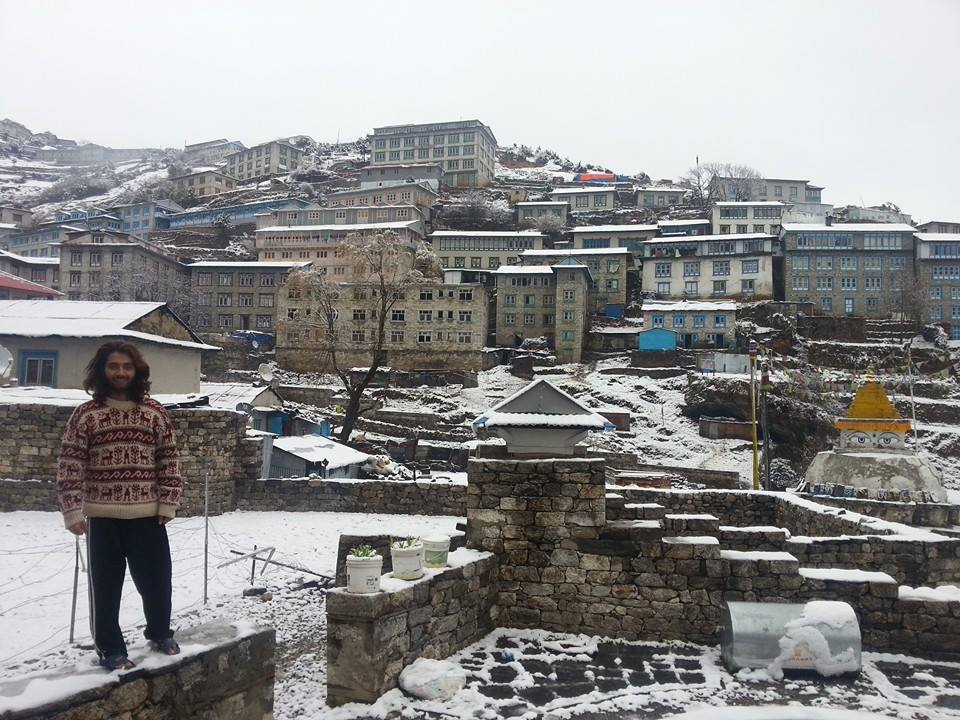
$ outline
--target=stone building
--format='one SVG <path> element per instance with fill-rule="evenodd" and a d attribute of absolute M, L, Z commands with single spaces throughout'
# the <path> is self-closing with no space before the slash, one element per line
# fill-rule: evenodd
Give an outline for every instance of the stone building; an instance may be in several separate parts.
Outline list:
<path fill-rule="evenodd" d="M 785 223 L 782 227 L 781 236 L 785 257 L 784 282 L 786 300 L 790 302 L 813 302 L 817 310 L 826 315 L 884 318 L 896 314 L 912 314 L 917 305 L 917 293 L 923 290 L 916 287 L 914 269 L 914 228 L 904 224 L 844 224 L 826 225 Z"/>
<path fill-rule="evenodd" d="M 589 268 L 571 256 L 552 265 L 540 265 L 502 266 L 495 271 L 497 288 L 496 327 L 496 345 L 502 347 L 517 347 L 525 340 L 543 338 L 555 351 L 558 361 L 564 363 L 580 361 L 592 314 L 589 301 L 592 279 Z"/>
<path fill-rule="evenodd" d="M 807 180 L 797 180 L 770 178 L 748 179 L 719 177 L 715 178 L 717 194 L 721 201 L 780 201 L 788 203 L 821 203 L 821 199 L 823 187 L 814 185 Z"/>
<path fill-rule="evenodd" d="M 915 226 L 919 232 L 928 233 L 945 233 L 960 234 L 960 222 L 930 221 Z"/>
<path fill-rule="evenodd" d="M 566 226 L 569 204 L 564 200 L 551 200 L 549 201 L 519 201 L 515 205 L 517 215 L 516 219 L 519 227 L 528 227 L 533 226 L 544 217 L 553 217 Z"/>
<path fill-rule="evenodd" d="M 412 183 L 419 183 L 438 191 L 445 176 L 443 164 L 429 162 L 383 165 L 369 165 L 360 169 L 360 189 L 365 190 Z"/>
<path fill-rule="evenodd" d="M 635 268 L 633 255 L 627 248 L 612 248 L 578 249 L 556 249 L 526 250 L 521 255 L 521 264 L 526 265 L 552 265 L 568 259 L 585 266 L 590 270 L 589 296 L 587 306 L 590 315 L 605 315 L 609 317 L 622 317 L 628 296 L 628 278 Z"/>
<path fill-rule="evenodd" d="M 431 233 L 428 238 L 434 253 L 439 257 L 442 268 L 475 272 L 481 280 L 486 280 L 488 275 L 502 265 L 513 265 L 519 262 L 521 254 L 526 251 L 542 249 L 547 236 L 535 231 L 457 231 L 445 230 Z"/>
<path fill-rule="evenodd" d="M 58 257 L 60 250 L 60 244 L 65 241 L 69 232 L 82 230 L 86 227 L 84 222 L 70 221 L 65 220 L 40 223 L 12 234 L 0 240 L 0 249 L 7 250 L 23 256 L 38 257 Z"/>
<path fill-rule="evenodd" d="M 185 145 L 183 155 L 186 162 L 192 164 L 200 164 L 205 163 L 216 164 L 224 160 L 228 155 L 242 151 L 246 149 L 245 145 L 238 141 L 230 141 L 224 138 L 214 140 Z"/>
<path fill-rule="evenodd" d="M 273 333 L 277 326 L 277 294 L 284 291 L 288 273 L 292 268 L 307 266 L 307 262 L 261 261 L 255 262 L 235 261 L 201 261 L 185 265 L 190 272 L 191 299 L 195 309 L 190 315 L 191 324 L 198 332 L 230 332 L 234 330 L 256 330 Z"/>
<path fill-rule="evenodd" d="M 69 300 L 158 301 L 170 302 L 177 310 L 181 309 L 189 291 L 188 271 L 177 259 L 163 252 L 155 246 L 125 232 L 114 231 L 81 230 L 69 232 L 66 240 L 62 243 L 59 264 L 61 290 L 66 292 Z"/>
<path fill-rule="evenodd" d="M 483 187 L 489 185 L 495 177 L 495 157 L 497 141 L 491 129 L 478 120 L 387 126 L 375 128 L 370 138 L 371 152 L 370 168 L 419 162 L 441 164 L 444 171 L 443 181 L 448 185 L 458 187 Z"/>
<path fill-rule="evenodd" d="M 418 209 L 427 224 L 431 221 L 432 210 L 439 198 L 439 194 L 427 184 L 415 182 L 393 186 L 348 190 L 327 194 L 323 200 L 331 207 L 354 207 L 363 208 L 387 206 L 412 206 Z"/>
<path fill-rule="evenodd" d="M 0 272 L 4 272 L 54 290 L 59 290 L 59 259 L 55 257 L 28 257 L 0 250 Z"/>
<path fill-rule="evenodd" d="M 667 185 L 662 186 L 649 186 L 637 188 L 637 207 L 651 209 L 663 209 L 683 205 L 691 190 L 682 187 Z"/>
<path fill-rule="evenodd" d="M 683 235 L 687 236 L 694 235 L 707 235 L 711 233 L 711 221 L 707 219 L 678 219 L 676 220 L 659 220 L 657 224 L 658 230 L 658 235 L 663 237 Z"/>
<path fill-rule="evenodd" d="M 568 202 L 568 213 L 583 213 L 614 210 L 618 203 L 617 191 L 611 187 L 592 186 L 594 187 L 563 187 L 552 190 L 549 194 L 552 200 Z"/>
<path fill-rule="evenodd" d="M 677 302 L 644 301 L 641 310 L 644 329 L 664 329 L 676 333 L 678 346 L 686 348 L 716 348 L 720 349 L 732 347 L 735 341 L 737 303 L 729 301 L 700 301 L 682 300 Z"/>
<path fill-rule="evenodd" d="M 174 185 L 178 193 L 187 193 L 192 194 L 198 198 L 221 194 L 232 190 L 236 188 L 237 179 L 216 169 L 204 169 L 171 178 L 171 181 Z"/>
<path fill-rule="evenodd" d="M 490 321 L 491 296 L 489 290 L 478 284 L 423 283 L 406 288 L 386 319 L 383 339 L 387 366 L 407 370 L 436 369 L 460 369 L 479 370 L 482 366 L 482 350 L 486 347 Z M 294 275 L 287 287 L 278 297 L 278 315 L 281 319 L 277 337 L 277 359 L 285 367 L 301 371 L 317 371 L 330 368 L 323 328 L 315 299 L 301 290 Z M 345 282 L 338 287 L 339 293 L 334 305 L 337 340 L 343 343 L 338 355 L 340 367 L 369 366 L 378 334 L 378 322 L 374 289 L 368 282 Z"/>
<path fill-rule="evenodd" d="M 942 323 L 948 328 L 952 340 L 960 339 L 960 233 L 941 233 L 919 232 L 915 235 L 916 261 L 915 266 L 917 288 L 925 295 L 925 311 L 923 320 L 927 322 Z"/>
<path fill-rule="evenodd" d="M 658 238 L 644 242 L 642 274 L 642 287 L 645 292 L 654 293 L 657 298 L 682 298 L 735 297 L 772 299 L 774 295 L 773 274 L 773 252 L 774 236 L 758 233 Z"/>
<path fill-rule="evenodd" d="M 576 249 L 625 248 L 639 258 L 642 254 L 642 242 L 657 237 L 658 225 L 597 225 L 595 226 L 580 226 L 572 229 L 573 247 Z"/>
<path fill-rule="evenodd" d="M 778 236 L 782 219 L 786 205 L 780 201 L 722 201 L 714 204 L 712 211 L 712 226 L 714 234 L 735 234 L 758 233 Z"/>
<path fill-rule="evenodd" d="M 8 224 L 13 225 L 19 228 L 26 228 L 32 226 L 33 222 L 33 211 L 15 206 L 0 204 L 0 224 Z"/>
<path fill-rule="evenodd" d="M 63 293 L 40 284 L 26 280 L 16 275 L 0 270 L 0 300 L 55 300 L 63 297 Z"/>
<path fill-rule="evenodd" d="M 287 143 L 278 141 L 272 141 L 234 152 L 226 155 L 226 174 L 242 181 L 287 174 L 301 166 L 304 160 L 304 155 L 303 151 Z"/>
<path fill-rule="evenodd" d="M 350 270 L 340 262 L 339 246 L 351 234 L 368 235 L 388 231 L 396 233 L 412 247 L 423 239 L 420 220 L 401 220 L 402 221 L 366 222 L 355 224 L 311 224 L 284 226 L 277 225 L 260 228 L 256 231 L 255 248 L 258 259 L 263 261 L 286 260 L 310 260 L 318 265 L 328 266 L 335 280 L 349 281 Z M 388 208 L 392 215 L 409 208 Z"/>
<path fill-rule="evenodd" d="M 139 234 L 166 227 L 166 218 L 175 213 L 183 212 L 184 208 L 170 200 L 158 200 L 112 206 L 109 209 L 112 214 L 121 219 L 121 230 Z"/>

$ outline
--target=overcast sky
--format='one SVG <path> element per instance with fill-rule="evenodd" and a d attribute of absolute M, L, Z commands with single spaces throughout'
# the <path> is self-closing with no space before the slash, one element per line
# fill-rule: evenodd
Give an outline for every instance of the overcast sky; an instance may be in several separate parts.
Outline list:
<path fill-rule="evenodd" d="M 836 204 L 895 202 L 918 219 L 960 219 L 955 171 L 960 155 L 960 3 L 955 0 L 849 0 L 671 2 L 463 1 L 318 2 L 314 0 L 113 2 L 0 0 L 3 33 L 0 114 L 38 130 L 113 146 L 176 146 L 222 136 L 252 143 L 301 132 L 319 140 L 354 139 L 378 125 L 477 118 L 490 125 L 502 146 L 516 142 L 547 147 L 574 160 L 598 163 L 627 174 L 643 170 L 654 178 L 676 178 L 699 159 L 748 163 L 770 177 L 807 179 L 825 186 L 824 201 Z"/>

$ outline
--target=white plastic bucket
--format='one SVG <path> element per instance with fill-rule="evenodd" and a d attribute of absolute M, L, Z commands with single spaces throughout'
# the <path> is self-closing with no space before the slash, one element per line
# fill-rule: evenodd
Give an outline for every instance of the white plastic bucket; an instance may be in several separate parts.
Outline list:
<path fill-rule="evenodd" d="M 430 568 L 443 568 L 447 566 L 450 546 L 450 538 L 446 536 L 423 537 L 425 567 Z"/>
<path fill-rule="evenodd" d="M 404 580 L 413 580 L 422 577 L 424 564 L 424 547 L 422 543 L 411 547 L 405 548 L 399 548 L 391 546 L 391 552 L 393 567 L 393 577 Z"/>
<path fill-rule="evenodd" d="M 347 555 L 347 591 L 353 593 L 364 594 L 380 592 L 381 588 L 381 579 L 383 558 L 379 555 L 368 557 L 360 557 Z"/>

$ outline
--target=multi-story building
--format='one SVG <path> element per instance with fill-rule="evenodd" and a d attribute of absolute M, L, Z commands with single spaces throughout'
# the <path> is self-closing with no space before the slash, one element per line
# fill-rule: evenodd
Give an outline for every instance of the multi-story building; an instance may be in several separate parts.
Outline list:
<path fill-rule="evenodd" d="M 911 216 L 893 208 L 884 206 L 862 206 L 849 205 L 835 209 L 835 214 L 843 222 L 897 223 L 914 224 Z"/>
<path fill-rule="evenodd" d="M 676 186 L 665 185 L 663 186 L 654 186 L 638 187 L 637 192 L 637 207 L 652 209 L 663 209 L 682 205 L 685 201 L 690 189 Z"/>
<path fill-rule="evenodd" d="M 806 180 L 797 180 L 766 178 L 761 179 L 717 177 L 717 196 L 720 201 L 764 201 L 769 200 L 790 203 L 820 203 L 823 187 L 814 185 Z"/>
<path fill-rule="evenodd" d="M 516 203 L 517 219 L 518 226 L 529 227 L 535 225 L 544 217 L 552 217 L 557 219 L 561 224 L 566 225 L 569 205 L 565 200 L 556 200 L 552 201 L 522 201 Z"/>
<path fill-rule="evenodd" d="M 278 293 L 284 292 L 288 274 L 291 269 L 307 266 L 309 262 L 248 262 L 200 261 L 186 265 L 190 272 L 191 298 L 195 308 L 191 315 L 191 325 L 199 332 L 230 332 L 234 330 L 259 330 L 272 333 L 277 328 Z"/>
<path fill-rule="evenodd" d="M 659 236 L 683 236 L 706 235 L 710 234 L 711 230 L 711 221 L 707 219 L 680 219 L 676 220 L 659 220 L 657 224 Z"/>
<path fill-rule="evenodd" d="M 410 183 L 420 183 L 436 191 L 444 180 L 445 174 L 443 165 L 435 162 L 391 165 L 366 166 L 360 169 L 360 189 L 366 190 Z"/>
<path fill-rule="evenodd" d="M 441 266 L 446 269 L 462 270 L 477 274 L 477 279 L 482 282 L 489 281 L 488 274 L 497 270 L 500 266 L 518 264 L 522 253 L 529 250 L 541 250 L 547 236 L 535 231 L 436 231 L 427 237 L 435 254 L 440 258 Z"/>
<path fill-rule="evenodd" d="M 642 255 L 642 242 L 656 237 L 658 230 L 658 225 L 597 225 L 595 226 L 580 226 L 572 229 L 573 247 L 576 249 L 623 248 L 627 249 L 636 256 Z"/>
<path fill-rule="evenodd" d="M 238 180 L 244 181 L 280 175 L 285 175 L 296 169 L 303 164 L 304 156 L 303 151 L 287 143 L 278 141 L 272 141 L 226 155 L 226 173 Z"/>
<path fill-rule="evenodd" d="M 0 271 L 10 274 L 31 282 L 39 284 L 54 290 L 59 290 L 59 259 L 55 257 L 31 257 L 0 250 Z"/>
<path fill-rule="evenodd" d="M 490 316 L 490 294 L 488 289 L 476 284 L 423 283 L 405 288 L 389 311 L 383 338 L 386 354 L 385 365 L 401 369 L 445 368 L 479 370 L 482 366 L 482 350 L 486 347 Z M 294 272 L 285 290 L 278 295 L 280 325 L 277 335 L 277 358 L 285 366 L 302 372 L 329 369 L 326 335 L 315 301 L 300 285 Z M 374 311 L 378 303 L 372 300 L 374 287 L 366 282 L 341 284 L 335 303 L 335 327 L 339 367 L 369 366 L 378 336 L 378 320 Z"/>
<path fill-rule="evenodd" d="M 97 230 L 71 231 L 61 246 L 60 259 L 60 288 L 70 300 L 154 301 L 166 302 L 181 311 L 189 311 L 189 281 L 187 269 L 173 257 L 166 254 L 153 245 L 123 231 Z"/>
<path fill-rule="evenodd" d="M 17 226 L 19 228 L 27 228 L 33 225 L 33 211 L 9 205 L 0 205 L 0 224 L 8 224 Z"/>
<path fill-rule="evenodd" d="M 905 224 L 827 224 L 823 225 L 784 223 L 780 232 L 785 256 L 784 280 L 786 301 L 813 302 L 817 310 L 827 315 L 844 316 L 888 317 L 892 315 L 911 314 L 917 303 L 914 270 L 914 228 Z"/>
<path fill-rule="evenodd" d="M 167 217 L 183 211 L 183 207 L 170 200 L 159 200 L 113 206 L 109 209 L 110 213 L 121 220 L 121 229 L 125 232 L 130 232 L 134 234 L 140 234 L 167 227 Z"/>
<path fill-rule="evenodd" d="M 256 224 L 258 216 L 277 209 L 296 208 L 304 208 L 312 203 L 298 198 L 286 198 L 259 201 L 230 206 L 224 206 L 213 208 L 175 213 L 157 221 L 157 228 L 175 230 L 196 227 L 209 227 L 225 221 L 233 225 L 250 224 Z"/>
<path fill-rule="evenodd" d="M 186 145 L 183 152 L 184 160 L 190 164 L 200 164 L 205 163 L 216 164 L 222 161 L 229 155 L 246 149 L 245 145 L 238 141 L 229 141 L 225 138 Z"/>
<path fill-rule="evenodd" d="M 730 301 L 697 301 L 685 300 L 669 302 L 645 300 L 641 308 L 644 329 L 660 328 L 677 333 L 678 347 L 691 348 L 729 348 L 735 343 L 735 334 L 737 303 Z"/>
<path fill-rule="evenodd" d="M 960 233 L 918 232 L 915 236 L 916 264 L 916 286 L 924 295 L 921 305 L 923 322 L 944 323 L 949 329 L 951 339 L 960 341 Z"/>
<path fill-rule="evenodd" d="M 521 255 L 521 265 L 553 265 L 565 261 L 583 265 L 590 270 L 590 277 L 588 310 L 591 314 L 612 317 L 623 317 L 628 291 L 628 274 L 635 268 L 634 257 L 628 248 L 596 248 L 594 249 L 558 249 L 526 250 Z"/>
<path fill-rule="evenodd" d="M 568 257 L 557 263 L 519 266 L 501 266 L 496 272 L 497 297 L 496 318 L 496 345 L 503 347 L 517 347 L 526 339 L 544 338 L 555 350 L 558 361 L 564 363 L 580 361 L 585 338 L 590 326 L 592 312 L 590 306 L 592 279 L 589 268 L 574 258 Z"/>
<path fill-rule="evenodd" d="M 71 221 L 53 221 L 38 224 L 22 231 L 8 236 L 0 240 L 0 249 L 10 251 L 20 255 L 32 257 L 58 257 L 60 244 L 67 239 L 68 233 L 84 229 L 85 223 L 75 223 Z"/>
<path fill-rule="evenodd" d="M 341 191 L 325 195 L 325 203 L 331 207 L 375 207 L 395 205 L 402 206 L 406 205 L 418 208 L 426 223 L 430 223 L 432 211 L 439 197 L 438 193 L 426 184 L 416 183 L 405 183 L 400 185 L 383 187 Z"/>
<path fill-rule="evenodd" d="M 919 232 L 928 233 L 956 233 L 960 234 L 960 222 L 934 221 L 929 221 L 916 226 Z"/>
<path fill-rule="evenodd" d="M 775 237 L 760 233 L 658 238 L 644 243 L 642 274 L 642 287 L 645 292 L 654 293 L 657 298 L 706 298 L 715 297 L 774 298 L 773 271 L 773 254 Z"/>
<path fill-rule="evenodd" d="M 178 193 L 191 193 L 199 198 L 207 196 L 216 195 L 235 189 L 237 180 L 233 177 L 217 170 L 202 170 L 171 178 L 171 181 L 174 185 Z"/>
<path fill-rule="evenodd" d="M 712 225 L 714 234 L 735 234 L 758 233 L 774 235 L 779 235 L 779 231 L 785 206 L 784 202 L 776 201 L 722 201 L 715 203 L 712 212 Z"/>
<path fill-rule="evenodd" d="M 480 187 L 489 185 L 495 177 L 495 157 L 497 141 L 490 128 L 478 120 L 422 124 L 398 125 L 375 128 L 370 138 L 371 152 L 371 169 L 382 166 L 410 164 L 417 162 L 431 162 L 443 165 L 444 181 L 447 185 L 459 187 Z"/>
<path fill-rule="evenodd" d="M 617 192 L 614 188 L 594 186 L 595 187 L 568 187 L 556 188 L 549 193 L 552 200 L 560 200 L 568 202 L 568 213 L 582 213 L 612 210 L 617 206 L 618 198 Z"/>

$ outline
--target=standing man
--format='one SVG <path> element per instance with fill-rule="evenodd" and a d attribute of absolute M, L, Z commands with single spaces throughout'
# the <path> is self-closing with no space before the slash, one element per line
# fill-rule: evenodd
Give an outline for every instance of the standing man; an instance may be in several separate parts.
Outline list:
<path fill-rule="evenodd" d="M 111 670 L 133 668 L 119 624 L 120 601 L 127 563 L 141 598 L 146 619 L 145 634 L 155 650 L 173 656 L 181 651 L 171 631 L 171 559 L 165 525 L 175 517 L 182 491 L 173 426 L 163 406 L 148 397 L 150 369 L 137 347 L 127 342 L 111 341 L 101 346 L 87 367 L 84 388 L 94 398 L 75 409 L 67 424 L 60 451 L 57 482 L 58 499 L 66 527 L 76 535 L 87 534 L 90 602 L 95 644 L 101 665 Z"/>

